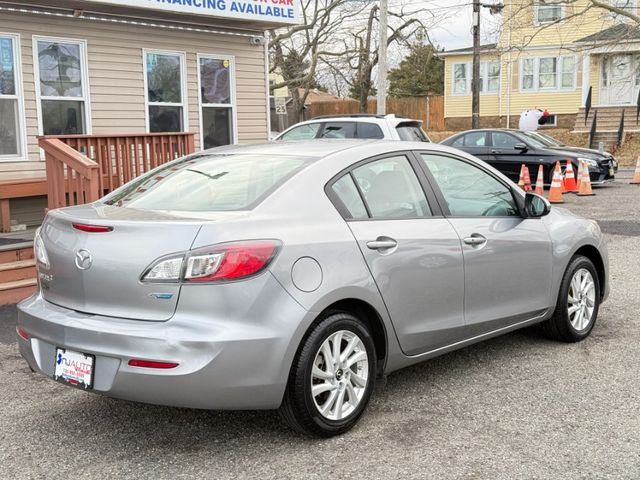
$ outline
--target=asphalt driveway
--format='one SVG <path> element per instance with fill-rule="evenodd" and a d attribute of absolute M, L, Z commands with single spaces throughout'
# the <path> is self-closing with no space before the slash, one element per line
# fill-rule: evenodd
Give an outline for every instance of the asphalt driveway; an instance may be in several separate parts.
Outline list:
<path fill-rule="evenodd" d="M 327 440 L 306 439 L 283 428 L 275 412 L 214 412 L 158 407 L 109 399 L 68 388 L 32 373 L 20 358 L 14 340 L 15 307 L 0 308 L 0 479 L 37 478 L 134 478 L 138 479 L 211 478 L 316 478 L 321 479 L 431 478 L 500 479 L 547 478 L 551 479 L 640 478 L 640 187 L 629 186 L 630 172 L 624 172 L 616 184 L 595 190 L 598 196 L 586 198 L 568 197 L 567 207 L 583 215 L 600 220 L 609 237 L 612 296 L 601 308 L 599 320 L 591 337 L 582 343 L 569 345 L 549 341 L 532 328 L 482 343 L 391 375 L 384 384 L 379 385 L 367 413 L 353 431 L 341 437 Z"/>

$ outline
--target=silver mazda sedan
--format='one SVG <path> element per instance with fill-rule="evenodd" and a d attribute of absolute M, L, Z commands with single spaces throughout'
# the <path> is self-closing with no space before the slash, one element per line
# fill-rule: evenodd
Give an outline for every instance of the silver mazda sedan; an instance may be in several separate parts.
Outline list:
<path fill-rule="evenodd" d="M 282 143 L 216 149 L 183 157 L 140 177 L 94 203 L 50 211 L 35 240 L 39 282 L 38 292 L 20 304 L 17 330 L 20 351 L 32 369 L 67 385 L 122 399 L 166 405 L 212 409 L 280 409 L 283 419 L 298 431 L 327 437 L 349 430 L 366 410 L 376 379 L 400 368 L 538 322 L 549 336 L 569 343 L 588 337 L 609 287 L 607 250 L 599 226 L 524 192 L 491 167 L 456 149 L 425 143 L 347 140 Z"/>

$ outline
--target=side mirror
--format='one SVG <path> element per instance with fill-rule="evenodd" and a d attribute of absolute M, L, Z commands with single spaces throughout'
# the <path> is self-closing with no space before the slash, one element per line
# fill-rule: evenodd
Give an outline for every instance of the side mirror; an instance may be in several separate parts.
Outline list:
<path fill-rule="evenodd" d="M 531 192 L 527 192 L 525 198 L 525 204 L 524 206 L 525 212 L 528 218 L 539 218 L 545 216 L 549 214 L 551 209 L 551 205 L 547 199 Z"/>
<path fill-rule="evenodd" d="M 517 150 L 523 152 L 527 151 L 528 149 L 527 145 L 524 143 L 518 143 L 514 145 L 515 150 Z"/>

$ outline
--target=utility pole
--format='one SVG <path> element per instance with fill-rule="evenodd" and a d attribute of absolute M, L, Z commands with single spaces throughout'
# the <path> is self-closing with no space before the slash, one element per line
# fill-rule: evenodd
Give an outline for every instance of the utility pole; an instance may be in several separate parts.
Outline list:
<path fill-rule="evenodd" d="M 380 0 L 380 35 L 378 61 L 378 78 L 377 101 L 377 115 L 386 115 L 387 71 L 387 42 L 388 10 L 388 0 Z"/>
<path fill-rule="evenodd" d="M 472 29 L 473 37 L 473 53 L 472 76 L 471 88 L 472 92 L 472 129 L 476 129 L 480 128 L 479 116 L 480 102 L 480 0 L 473 0 L 473 25 Z"/>

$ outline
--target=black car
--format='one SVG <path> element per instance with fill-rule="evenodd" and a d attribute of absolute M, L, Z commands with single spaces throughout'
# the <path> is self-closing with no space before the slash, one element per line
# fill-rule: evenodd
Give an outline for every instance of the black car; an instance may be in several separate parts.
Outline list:
<path fill-rule="evenodd" d="M 613 180 L 618 167 L 617 162 L 611 154 L 606 152 L 602 154 L 595 150 L 567 146 L 550 136 L 540 132 L 531 132 L 509 129 L 481 129 L 462 132 L 445 139 L 442 144 L 454 147 L 471 154 L 485 161 L 514 181 L 518 181 L 522 163 L 528 166 L 532 182 L 535 183 L 539 165 L 543 165 L 544 171 L 544 184 L 550 184 L 556 162 L 560 160 L 564 172 L 567 159 L 571 159 L 576 174 L 579 160 L 585 160 L 589 166 L 589 170 L 591 182 L 596 185 L 605 183 Z"/>

